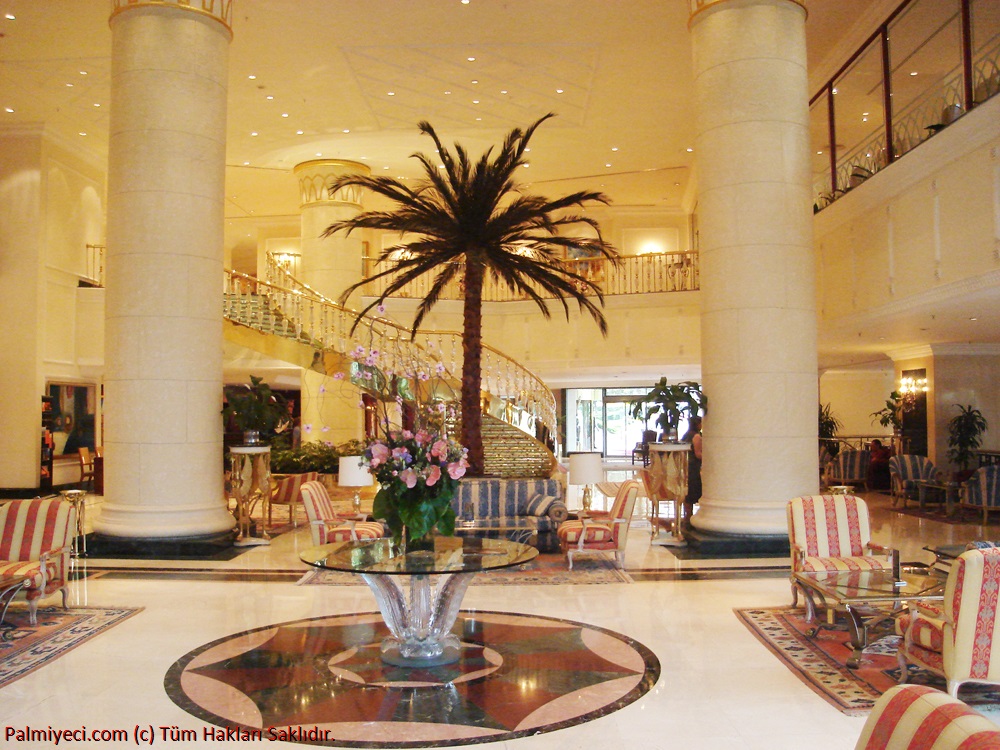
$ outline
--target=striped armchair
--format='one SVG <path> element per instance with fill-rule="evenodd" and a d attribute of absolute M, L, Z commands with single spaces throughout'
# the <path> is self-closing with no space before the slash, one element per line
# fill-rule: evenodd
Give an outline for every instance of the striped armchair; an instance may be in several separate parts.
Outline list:
<path fill-rule="evenodd" d="M 0 576 L 25 576 L 29 578 L 25 591 L 29 607 L 29 621 L 33 626 L 37 620 L 37 608 L 39 600 L 57 591 L 62 591 L 63 607 L 67 608 L 68 578 L 70 563 L 70 547 L 76 527 L 76 511 L 72 504 L 59 498 L 38 498 L 29 500 L 15 500 L 0 506 Z"/>
<path fill-rule="evenodd" d="M 304 483 L 318 480 L 318 472 L 306 472 L 299 474 L 293 474 L 281 477 L 271 477 L 275 480 L 272 486 L 270 500 L 267 513 L 267 525 L 272 526 L 272 509 L 275 504 L 288 506 L 289 520 L 297 529 L 296 510 L 297 504 L 301 502 L 300 489 Z"/>
<path fill-rule="evenodd" d="M 624 568 L 624 556 L 628 531 L 639 489 L 639 483 L 634 480 L 628 480 L 621 484 L 608 517 L 591 521 L 586 519 L 568 520 L 560 525 L 557 532 L 562 547 L 568 559 L 568 569 L 572 569 L 574 554 L 608 550 L 614 551 L 618 568 Z"/>
<path fill-rule="evenodd" d="M 917 481 L 932 481 L 939 478 L 940 473 L 929 459 L 924 456 L 909 454 L 893 456 L 889 459 L 889 470 L 891 481 L 892 506 L 896 505 L 897 501 L 901 501 L 905 509 L 907 499 L 912 498 L 917 488 Z"/>
<path fill-rule="evenodd" d="M 891 688 L 878 699 L 867 719 L 854 750 L 915 750 L 919 748 L 933 748 L 937 750 L 956 750 L 976 748 L 1000 748 L 1000 727 L 959 700 L 926 686 L 904 685 Z"/>
<path fill-rule="evenodd" d="M 313 544 L 317 546 L 336 542 L 355 541 L 363 539 L 376 539 L 384 536 L 384 529 L 381 523 L 344 518 L 339 516 L 323 484 L 318 481 L 310 481 L 301 485 L 301 495 L 309 521 Z"/>
<path fill-rule="evenodd" d="M 989 511 L 1000 511 L 1000 465 L 980 467 L 962 487 L 960 505 L 972 508 L 983 513 L 983 523 L 987 524 Z"/>
<path fill-rule="evenodd" d="M 829 485 L 861 485 L 863 489 L 867 489 L 869 467 L 871 462 L 871 452 L 867 450 L 843 450 L 827 464 L 825 481 Z"/>
<path fill-rule="evenodd" d="M 799 586 L 793 577 L 796 572 L 818 571 L 891 569 L 893 551 L 880 545 L 872 543 L 868 509 L 864 499 L 851 495 L 815 495 L 796 498 L 788 502 L 787 513 L 791 559 L 792 606 L 797 606 Z M 815 614 L 810 610 L 808 620 Z"/>
<path fill-rule="evenodd" d="M 952 565 L 946 584 L 942 611 L 921 608 L 918 604 L 912 604 L 909 613 L 899 618 L 899 625 L 904 635 L 897 652 L 901 673 L 900 682 L 907 682 L 909 663 L 919 666 L 945 678 L 949 694 L 956 698 L 960 686 L 966 682 L 1000 684 L 1000 620 L 998 616 L 997 593 L 1000 586 L 1000 548 L 966 550 Z M 995 640 L 998 648 L 992 649 Z"/>

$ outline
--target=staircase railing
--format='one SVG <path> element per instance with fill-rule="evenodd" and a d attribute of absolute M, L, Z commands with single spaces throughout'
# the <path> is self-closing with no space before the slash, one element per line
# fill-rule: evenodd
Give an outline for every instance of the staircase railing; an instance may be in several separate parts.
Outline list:
<path fill-rule="evenodd" d="M 365 315 L 352 334 L 357 313 L 325 297 L 293 277 L 277 264 L 269 264 L 268 270 L 279 284 L 231 271 L 225 273 L 224 315 L 228 319 L 266 333 L 294 339 L 320 350 L 331 351 L 348 356 L 360 346 L 368 353 L 378 351 L 379 368 L 392 372 L 434 375 L 439 374 L 455 382 L 460 382 L 463 361 L 461 335 L 455 332 L 419 331 L 411 338 L 409 330 L 389 320 L 373 315 Z M 483 389 L 491 398 L 490 412 L 534 436 L 556 436 L 556 411 L 554 396 L 539 378 L 515 360 L 492 347 L 483 345 Z"/>

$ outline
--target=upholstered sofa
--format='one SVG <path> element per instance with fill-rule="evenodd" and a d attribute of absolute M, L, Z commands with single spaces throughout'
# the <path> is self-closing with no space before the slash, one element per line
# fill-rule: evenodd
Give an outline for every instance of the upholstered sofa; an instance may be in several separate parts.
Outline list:
<path fill-rule="evenodd" d="M 462 479 L 451 503 L 456 513 L 456 533 L 463 534 L 516 537 L 526 539 L 537 536 L 532 541 L 543 551 L 557 551 L 559 544 L 556 533 L 560 524 L 568 518 L 568 511 L 563 499 L 562 484 L 556 479 Z"/>
<path fill-rule="evenodd" d="M 24 589 L 29 606 L 29 622 L 34 626 L 39 599 L 62 590 L 63 607 L 67 607 L 68 577 L 70 566 L 70 546 L 76 530 L 76 509 L 71 503 L 56 497 L 16 500 L 0 505 L 0 576 L 26 576 L 28 580 Z"/>

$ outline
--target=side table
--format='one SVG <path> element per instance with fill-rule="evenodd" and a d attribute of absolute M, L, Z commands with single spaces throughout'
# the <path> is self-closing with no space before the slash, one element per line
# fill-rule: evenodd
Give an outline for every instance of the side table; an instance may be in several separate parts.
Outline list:
<path fill-rule="evenodd" d="M 935 493 L 943 496 L 945 504 L 945 512 L 948 517 L 954 516 L 957 511 L 959 488 L 958 484 L 953 482 L 948 483 L 925 480 L 917 480 L 916 482 L 918 493 L 918 505 L 922 511 L 931 493 Z"/>
<path fill-rule="evenodd" d="M 234 546 L 270 545 L 270 538 L 262 520 L 267 517 L 267 512 L 270 501 L 270 446 L 235 446 L 230 448 L 231 468 L 230 481 L 237 512 L 237 536 Z M 253 536 L 252 513 L 259 503 L 261 514 L 260 536 Z"/>

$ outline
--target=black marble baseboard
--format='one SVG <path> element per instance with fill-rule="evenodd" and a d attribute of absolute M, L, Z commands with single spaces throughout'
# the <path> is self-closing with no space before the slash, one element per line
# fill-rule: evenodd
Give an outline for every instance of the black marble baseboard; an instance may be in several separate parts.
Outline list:
<path fill-rule="evenodd" d="M 246 551 L 247 547 L 232 547 L 236 532 L 230 531 L 219 534 L 185 537 L 142 538 L 118 537 L 94 533 L 87 536 L 87 558 L 124 559 L 194 559 L 229 560 Z"/>
<path fill-rule="evenodd" d="M 775 557 L 786 556 L 790 554 L 788 534 L 778 535 L 726 534 L 698 529 L 685 522 L 683 529 L 683 535 L 688 544 L 685 556 L 690 557 L 692 552 L 701 557 L 724 556 L 722 557 Z"/>

